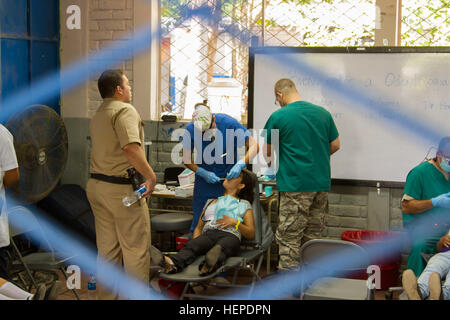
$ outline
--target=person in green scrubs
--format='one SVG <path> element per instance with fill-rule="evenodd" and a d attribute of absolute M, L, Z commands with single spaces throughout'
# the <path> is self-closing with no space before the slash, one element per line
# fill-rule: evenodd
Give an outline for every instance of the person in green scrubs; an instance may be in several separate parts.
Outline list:
<path fill-rule="evenodd" d="M 418 278 L 424 269 L 426 264 L 421 255 L 422 253 L 431 254 L 436 253 L 436 244 L 439 240 L 449 229 L 450 207 L 450 137 L 444 137 L 440 142 L 435 158 L 421 163 L 408 173 L 401 203 L 404 228 L 412 234 L 420 228 L 425 231 L 411 239 L 412 247 L 409 255 L 407 269 L 411 269 Z"/>
<path fill-rule="evenodd" d="M 326 225 L 326 220 L 328 213 L 328 192 L 331 187 L 331 177 L 330 156 L 340 148 L 340 141 L 339 134 L 331 114 L 324 108 L 301 99 L 294 83 L 289 79 L 279 79 L 274 87 L 274 91 L 276 100 L 282 108 L 272 113 L 265 125 L 263 135 L 265 139 L 266 160 L 271 168 L 272 144 L 277 142 L 272 140 L 272 130 L 278 130 L 279 138 L 278 155 L 279 167 L 276 173 L 276 181 L 279 194 L 279 221 L 275 236 L 279 248 L 278 252 L 279 256 L 278 271 L 297 269 L 300 262 L 300 247 L 309 240 L 321 238 Z"/>

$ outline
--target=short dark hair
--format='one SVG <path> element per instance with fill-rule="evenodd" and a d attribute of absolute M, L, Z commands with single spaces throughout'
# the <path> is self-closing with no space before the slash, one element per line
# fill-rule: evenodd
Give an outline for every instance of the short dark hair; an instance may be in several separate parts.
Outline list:
<path fill-rule="evenodd" d="M 241 183 L 245 185 L 245 187 L 239 191 L 238 196 L 239 198 L 244 199 L 248 201 L 252 204 L 254 200 L 254 190 L 257 180 L 257 178 L 255 174 L 247 169 L 243 168 L 241 172 L 242 176 L 242 180 Z"/>
<path fill-rule="evenodd" d="M 117 86 L 123 87 L 123 76 L 124 74 L 122 70 L 105 70 L 102 74 L 98 80 L 98 88 L 102 98 L 110 98 L 114 96 Z"/>

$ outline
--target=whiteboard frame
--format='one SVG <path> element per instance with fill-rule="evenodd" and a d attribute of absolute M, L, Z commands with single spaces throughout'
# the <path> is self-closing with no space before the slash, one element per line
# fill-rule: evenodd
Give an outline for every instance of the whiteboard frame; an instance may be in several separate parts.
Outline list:
<path fill-rule="evenodd" d="M 330 53 L 353 54 L 375 54 L 380 53 L 384 54 L 409 53 L 450 53 L 450 47 L 439 46 L 433 47 L 403 47 L 399 46 L 371 47 L 274 47 L 270 46 L 266 47 L 259 47 L 253 46 L 249 48 L 249 66 L 248 99 L 248 121 L 247 125 L 248 129 L 254 128 L 254 97 L 255 63 L 255 56 L 261 54 L 270 54 L 279 53 L 283 54 L 302 53 Z M 391 181 L 364 180 L 346 179 L 331 179 L 331 185 L 343 185 L 367 187 L 386 188 L 404 188 L 405 182 Z"/>

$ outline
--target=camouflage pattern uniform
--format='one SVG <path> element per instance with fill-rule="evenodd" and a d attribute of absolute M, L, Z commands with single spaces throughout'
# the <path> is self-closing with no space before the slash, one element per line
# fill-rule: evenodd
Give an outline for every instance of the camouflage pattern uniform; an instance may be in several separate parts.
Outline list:
<path fill-rule="evenodd" d="M 275 238 L 279 248 L 279 259 L 278 270 L 298 268 L 300 260 L 299 254 L 301 245 L 308 241 L 313 239 L 322 238 L 324 233 L 326 220 L 328 213 L 328 191 L 321 191 L 317 192 L 280 192 L 279 211 L 279 223 L 276 231 Z"/>

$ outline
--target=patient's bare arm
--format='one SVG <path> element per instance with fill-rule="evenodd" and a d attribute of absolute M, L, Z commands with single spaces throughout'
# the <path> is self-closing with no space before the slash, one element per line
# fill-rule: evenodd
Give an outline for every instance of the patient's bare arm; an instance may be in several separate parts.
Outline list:
<path fill-rule="evenodd" d="M 248 209 L 245 213 L 243 218 L 243 222 L 238 225 L 238 229 L 241 233 L 243 237 L 249 240 L 253 239 L 255 234 L 254 223 L 253 213 L 252 209 Z M 223 229 L 232 226 L 230 227 L 235 227 L 238 223 L 238 220 L 225 215 L 223 215 L 223 218 L 217 220 L 217 223 L 221 225 L 220 227 Z"/>

